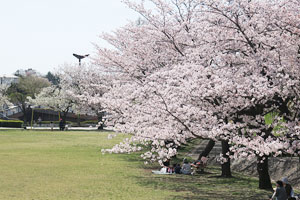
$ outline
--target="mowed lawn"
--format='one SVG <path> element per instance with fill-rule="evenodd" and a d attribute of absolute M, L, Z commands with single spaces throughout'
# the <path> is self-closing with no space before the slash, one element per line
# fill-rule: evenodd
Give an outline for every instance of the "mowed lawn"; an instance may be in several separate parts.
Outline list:
<path fill-rule="evenodd" d="M 204 175 L 191 176 L 177 175 L 151 175 L 151 170 L 158 166 L 144 166 L 139 154 L 101 154 L 101 148 L 109 148 L 121 141 L 125 136 L 119 136 L 111 140 L 107 140 L 108 132 L 95 132 L 73 131 L 62 132 L 54 131 L 0 130 L 0 199 L 8 200 L 13 199 L 23 200 L 82 199 L 123 199 L 127 200 L 160 199 L 266 199 L 268 192 L 257 189 L 257 179 L 242 176 L 235 174 L 235 179 L 223 179 L 214 177 L 220 173 L 218 169 L 214 168 L 206 169 L 211 173 Z"/>

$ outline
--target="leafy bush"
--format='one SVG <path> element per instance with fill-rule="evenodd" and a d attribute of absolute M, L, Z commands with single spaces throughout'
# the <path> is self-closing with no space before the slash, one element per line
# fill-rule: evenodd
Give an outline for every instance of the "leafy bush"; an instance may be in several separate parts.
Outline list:
<path fill-rule="evenodd" d="M 0 127 L 11 127 L 18 128 L 22 128 L 23 122 L 24 121 L 18 120 L 0 120 Z"/>

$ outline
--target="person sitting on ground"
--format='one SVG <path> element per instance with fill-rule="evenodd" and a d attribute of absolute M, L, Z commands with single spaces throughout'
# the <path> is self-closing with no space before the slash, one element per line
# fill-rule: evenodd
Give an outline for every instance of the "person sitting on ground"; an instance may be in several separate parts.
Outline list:
<path fill-rule="evenodd" d="M 192 172 L 191 174 L 194 175 L 196 173 L 197 173 L 198 170 L 201 163 L 201 160 L 198 160 L 194 161 L 192 164 L 191 162 Z"/>
<path fill-rule="evenodd" d="M 174 170 L 175 174 L 180 174 L 181 172 L 181 168 L 180 164 L 175 164 Z"/>
<path fill-rule="evenodd" d="M 192 174 L 195 174 L 196 172 L 200 173 L 198 172 L 203 173 L 204 171 L 204 169 L 206 166 L 208 158 L 203 156 L 200 160 L 197 160 L 190 165 L 193 167 L 193 171 Z"/>
<path fill-rule="evenodd" d="M 175 169 L 177 164 L 176 163 L 174 164 L 168 168 L 168 172 L 171 173 L 175 173 Z"/>
<path fill-rule="evenodd" d="M 181 173 L 186 175 L 190 175 L 192 171 L 191 169 L 191 165 L 190 164 L 186 158 L 184 158 L 183 163 L 182 170 L 181 168 Z"/>
<path fill-rule="evenodd" d="M 157 170 L 153 170 L 152 173 L 157 174 L 171 174 L 173 173 L 173 169 L 174 168 L 170 167 L 170 160 L 168 159 L 162 162 L 163 167 L 158 171 Z"/>
<path fill-rule="evenodd" d="M 288 179 L 289 178 L 286 177 L 282 178 L 283 185 L 286 191 L 286 192 L 288 199 L 289 200 L 295 200 L 296 198 L 294 197 L 294 193 L 293 189 L 289 183 L 288 184 Z"/>
<path fill-rule="evenodd" d="M 163 166 L 168 167 L 169 167 L 170 163 L 170 160 L 168 159 L 165 161 L 163 161 Z"/>
<path fill-rule="evenodd" d="M 174 173 L 174 167 L 172 166 L 168 166 L 167 169 L 167 173 Z"/>
<path fill-rule="evenodd" d="M 167 159 L 167 160 L 163 162 L 163 166 L 166 167 L 166 172 L 169 173 L 174 173 L 174 167 L 170 166 L 170 159 Z"/>
<path fill-rule="evenodd" d="M 153 172 L 151 173 L 158 174 L 162 174 L 160 175 L 165 174 L 173 174 L 168 171 L 168 167 L 164 166 L 158 171 L 156 170 L 151 171 Z"/>
<path fill-rule="evenodd" d="M 276 189 L 272 197 L 271 196 L 271 200 L 287 200 L 287 196 L 285 188 L 283 186 L 283 182 L 279 180 L 276 183 L 277 188 Z"/>

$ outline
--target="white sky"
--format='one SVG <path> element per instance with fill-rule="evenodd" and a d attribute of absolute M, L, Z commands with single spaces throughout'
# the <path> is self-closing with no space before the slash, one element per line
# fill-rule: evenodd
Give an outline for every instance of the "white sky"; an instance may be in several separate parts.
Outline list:
<path fill-rule="evenodd" d="M 127 24 L 129 20 L 136 20 L 138 15 L 119 0 L 0 0 L 0 75 L 11 75 L 19 69 L 25 69 L 32 68 L 43 74 L 44 74 L 65 63 L 76 63 L 79 61 L 71 54 L 75 53 L 80 54 L 91 54 L 95 53 L 95 49 L 92 43 L 102 44 L 98 36 L 103 32 L 110 32 L 119 27 Z"/>

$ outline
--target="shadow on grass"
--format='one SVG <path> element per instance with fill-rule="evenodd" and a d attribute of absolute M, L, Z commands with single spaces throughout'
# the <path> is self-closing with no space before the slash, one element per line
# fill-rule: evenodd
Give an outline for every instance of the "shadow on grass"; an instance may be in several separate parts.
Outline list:
<path fill-rule="evenodd" d="M 122 160 L 133 163 L 136 166 L 144 171 L 144 173 L 135 176 L 137 183 L 144 187 L 161 190 L 166 190 L 175 193 L 169 199 L 185 200 L 188 199 L 193 200 L 195 199 L 208 200 L 260 200 L 269 199 L 270 192 L 258 189 L 258 179 L 235 173 L 233 173 L 233 178 L 228 178 L 220 177 L 221 171 L 220 167 L 212 166 L 208 166 L 203 174 L 197 174 L 193 176 L 176 174 L 172 175 L 155 175 L 150 171 L 160 169 L 160 165 L 156 164 L 144 165 L 143 160 L 140 156 L 140 152 L 138 153 L 133 153 L 129 156 L 119 156 Z M 182 163 L 182 158 L 191 150 L 191 146 L 185 146 L 180 149 L 179 157 L 172 159 L 172 163 Z"/>
<path fill-rule="evenodd" d="M 145 187 L 149 187 L 154 189 L 158 189 L 167 190 L 174 192 L 174 196 L 170 197 L 170 199 L 205 199 L 209 200 L 222 199 L 226 200 L 230 199 L 241 200 L 249 199 L 258 200 L 268 199 L 269 193 L 265 191 L 257 189 L 258 181 L 252 178 L 248 177 L 243 177 L 236 175 L 232 178 L 224 178 L 219 176 L 220 172 L 215 168 L 209 168 L 207 173 L 193 176 L 176 174 L 172 175 L 156 175 L 152 174 L 150 170 L 144 168 L 147 173 L 144 177 L 136 176 L 136 179 L 139 184 Z"/>

